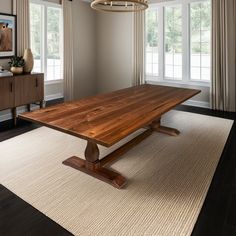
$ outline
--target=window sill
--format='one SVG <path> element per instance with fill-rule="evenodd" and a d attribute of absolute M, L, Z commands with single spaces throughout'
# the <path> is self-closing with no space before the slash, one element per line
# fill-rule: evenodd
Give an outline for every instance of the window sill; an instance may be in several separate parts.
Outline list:
<path fill-rule="evenodd" d="M 59 79 L 61 80 L 45 80 L 45 85 L 59 84 L 63 83 L 63 79 Z"/>
<path fill-rule="evenodd" d="M 170 84 L 176 85 L 189 86 L 193 86 L 206 87 L 210 88 L 211 85 L 210 82 L 196 81 L 191 81 L 175 80 L 165 79 L 161 80 L 156 77 L 146 76 L 145 82 L 146 81 L 148 83 L 158 84 L 167 85 L 172 85 Z"/>

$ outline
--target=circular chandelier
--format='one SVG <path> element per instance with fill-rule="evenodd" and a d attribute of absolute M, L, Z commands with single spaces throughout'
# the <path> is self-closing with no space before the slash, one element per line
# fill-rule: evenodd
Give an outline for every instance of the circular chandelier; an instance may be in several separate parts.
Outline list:
<path fill-rule="evenodd" d="M 147 0 L 126 0 L 128 1 L 120 0 L 113 0 L 115 1 L 109 0 L 95 0 L 91 3 L 91 7 L 96 10 L 106 12 L 133 12 L 142 11 L 148 8 Z"/>

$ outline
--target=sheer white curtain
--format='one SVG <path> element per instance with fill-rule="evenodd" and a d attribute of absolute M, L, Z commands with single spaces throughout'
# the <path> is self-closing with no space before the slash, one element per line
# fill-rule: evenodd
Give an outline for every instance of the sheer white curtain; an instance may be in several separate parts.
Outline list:
<path fill-rule="evenodd" d="M 24 52 L 25 49 L 30 48 L 30 17 L 29 0 L 13 0 L 13 14 L 17 15 L 17 55 L 19 56 L 23 56 Z"/>
<path fill-rule="evenodd" d="M 143 11 L 139 12 L 135 12 L 134 15 L 134 72 L 133 85 L 140 85 L 144 83 L 145 83 L 144 73 L 145 63 L 145 37 L 145 12 Z"/>
<path fill-rule="evenodd" d="M 212 79 L 211 96 L 211 100 L 212 108 L 214 109 L 226 111 L 235 111 L 235 92 L 236 64 L 235 66 L 236 58 L 236 49 L 235 45 L 236 39 L 235 35 L 236 27 L 236 0 L 212 0 Z"/>
<path fill-rule="evenodd" d="M 74 62 L 73 57 L 74 59 L 73 44 L 73 30 L 72 9 L 72 1 L 66 0 L 62 0 L 63 12 L 64 33 L 64 78 L 63 76 L 64 82 L 64 97 L 65 101 L 70 101 L 74 99 L 74 71 L 73 66 Z"/>

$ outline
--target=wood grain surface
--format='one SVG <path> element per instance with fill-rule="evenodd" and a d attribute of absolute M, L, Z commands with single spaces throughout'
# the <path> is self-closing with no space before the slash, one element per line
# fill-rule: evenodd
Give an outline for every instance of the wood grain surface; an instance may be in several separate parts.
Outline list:
<path fill-rule="evenodd" d="M 200 93 L 200 90 L 188 89 L 155 85 L 144 84 L 146 85 L 136 86 L 80 100 L 56 105 L 51 107 L 20 115 L 20 118 L 41 124 L 48 127 L 58 130 L 107 147 L 111 146 L 135 131 L 150 124 L 156 119 L 160 118 L 163 114 L 185 101 L 199 93 Z"/>

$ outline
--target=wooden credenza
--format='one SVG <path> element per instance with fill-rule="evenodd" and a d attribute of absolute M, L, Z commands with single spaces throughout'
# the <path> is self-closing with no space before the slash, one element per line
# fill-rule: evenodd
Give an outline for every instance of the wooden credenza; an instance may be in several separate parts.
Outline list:
<path fill-rule="evenodd" d="M 44 107 L 43 106 L 44 96 L 44 74 L 40 73 L 34 73 L 30 74 L 26 74 L 4 77 L 0 77 L 0 111 L 2 110 L 11 109 L 15 126 L 16 124 L 17 114 L 16 109 L 20 106 L 27 105 L 28 112 L 30 109 L 30 104 L 34 103 L 39 102 L 40 108 Z"/>

